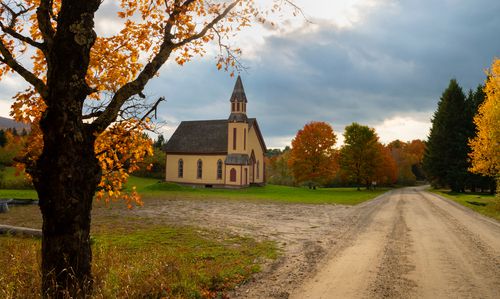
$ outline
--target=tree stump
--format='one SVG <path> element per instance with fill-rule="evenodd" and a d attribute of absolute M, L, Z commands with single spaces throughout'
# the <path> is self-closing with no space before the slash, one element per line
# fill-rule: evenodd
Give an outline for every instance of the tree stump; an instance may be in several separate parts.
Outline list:
<path fill-rule="evenodd" d="M 9 208 L 8 210 L 8 206 L 7 202 L 0 202 L 0 213 L 4 213 L 8 212 Z"/>

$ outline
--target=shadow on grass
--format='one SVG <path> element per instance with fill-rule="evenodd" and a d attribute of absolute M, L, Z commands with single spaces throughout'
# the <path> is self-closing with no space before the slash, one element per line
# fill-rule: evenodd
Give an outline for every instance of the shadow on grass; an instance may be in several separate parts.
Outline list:
<path fill-rule="evenodd" d="M 477 206 L 481 206 L 483 207 L 488 205 L 489 204 L 485 203 L 474 201 L 465 201 L 469 204 Z"/>

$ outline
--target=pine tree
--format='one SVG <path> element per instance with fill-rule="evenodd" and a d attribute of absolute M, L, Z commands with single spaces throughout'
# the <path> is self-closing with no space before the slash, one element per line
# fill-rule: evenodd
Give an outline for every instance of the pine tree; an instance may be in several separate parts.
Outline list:
<path fill-rule="evenodd" d="M 0 147 L 4 147 L 7 142 L 7 138 L 6 137 L 5 132 L 4 130 L 0 130 Z"/>
<path fill-rule="evenodd" d="M 470 140 L 474 138 L 477 134 L 477 128 L 474 122 L 474 117 L 477 113 L 480 106 L 484 101 L 486 96 L 483 85 L 479 85 L 475 91 L 470 90 L 465 103 L 466 107 L 466 122 L 467 138 Z M 480 174 L 476 174 L 468 171 L 467 176 L 467 187 L 474 193 L 478 187 L 482 190 L 487 189 L 492 189 L 491 187 L 495 182 L 493 177 L 487 176 Z M 472 152 L 471 146 L 468 143 L 467 148 L 467 152 L 470 153 Z M 468 160 L 468 167 L 469 169 L 472 165 L 469 158 Z"/>
<path fill-rule="evenodd" d="M 467 159 L 468 145 L 467 113 L 465 102 L 465 96 L 461 88 L 455 79 L 452 79 L 440 99 L 437 110 L 434 114 L 432 121 L 432 127 L 428 139 L 426 151 L 424 155 L 424 168 L 431 182 L 435 186 L 446 186 L 451 188 L 455 192 L 464 192 L 468 165 Z"/>

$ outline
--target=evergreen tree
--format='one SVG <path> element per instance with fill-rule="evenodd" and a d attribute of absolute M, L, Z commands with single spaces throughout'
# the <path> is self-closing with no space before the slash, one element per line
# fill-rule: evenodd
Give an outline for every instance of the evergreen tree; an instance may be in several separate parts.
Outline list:
<path fill-rule="evenodd" d="M 5 132 L 4 130 L 0 130 L 0 147 L 4 147 L 7 142 L 7 138 L 6 137 Z"/>
<path fill-rule="evenodd" d="M 474 117 L 477 113 L 480 105 L 484 102 L 486 95 L 484 92 L 484 85 L 479 85 L 475 91 L 470 90 L 465 103 L 466 107 L 466 129 L 467 139 L 470 140 L 474 138 L 477 134 L 477 128 L 474 122 Z M 494 178 L 491 177 L 473 173 L 469 171 L 467 174 L 467 179 L 466 183 L 468 188 L 473 192 L 478 188 L 482 190 L 487 189 L 491 190 L 491 186 L 495 184 Z M 473 152 L 469 144 L 467 146 L 467 153 Z M 468 169 L 472 166 L 468 158 Z"/>
<path fill-rule="evenodd" d="M 456 192 L 461 192 L 465 191 L 465 184 L 467 177 L 468 159 L 468 137 L 467 114 L 465 100 L 465 96 L 461 88 L 455 79 L 452 79 L 440 99 L 437 110 L 434 114 L 432 121 L 432 126 L 428 140 L 426 150 L 424 156 L 424 168 L 431 182 L 435 186 L 447 186 Z"/>
<path fill-rule="evenodd" d="M 157 139 L 154 143 L 153 146 L 158 149 L 162 149 L 163 146 L 166 142 L 164 137 L 163 134 L 159 134 L 161 135 L 158 135 Z"/>

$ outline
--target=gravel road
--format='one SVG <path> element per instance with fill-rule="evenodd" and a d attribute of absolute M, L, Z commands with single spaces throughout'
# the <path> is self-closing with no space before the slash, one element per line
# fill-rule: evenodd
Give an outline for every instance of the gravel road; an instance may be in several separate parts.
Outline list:
<path fill-rule="evenodd" d="M 290 288 L 290 298 L 500 298 L 500 223 L 477 214 L 448 200 L 427 192 L 419 188 L 407 188 L 397 190 L 359 207 L 360 217 L 351 231 L 340 237 L 339 242 L 345 245 L 332 249 L 314 273 L 299 286 Z"/>

